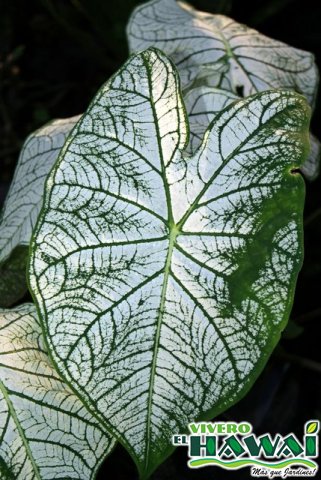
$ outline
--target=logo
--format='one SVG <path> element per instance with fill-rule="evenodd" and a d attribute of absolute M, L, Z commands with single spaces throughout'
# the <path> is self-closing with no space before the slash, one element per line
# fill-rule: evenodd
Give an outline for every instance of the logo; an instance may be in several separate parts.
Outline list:
<path fill-rule="evenodd" d="M 194 423 L 189 424 L 189 434 L 178 434 L 173 436 L 172 442 L 174 446 L 179 447 L 184 446 L 188 447 L 188 466 L 192 469 L 208 466 L 214 466 L 229 470 L 237 470 L 248 466 L 252 477 L 266 477 L 270 478 L 279 477 L 283 478 L 290 477 L 314 477 L 318 470 L 318 465 L 315 460 L 319 453 L 319 438 L 318 434 L 320 426 L 319 421 L 311 420 L 304 425 L 303 437 L 300 441 L 294 433 L 290 433 L 285 436 L 278 434 L 272 437 L 269 433 L 258 436 L 254 434 L 252 425 L 247 422 L 238 423 L 226 422 Z"/>

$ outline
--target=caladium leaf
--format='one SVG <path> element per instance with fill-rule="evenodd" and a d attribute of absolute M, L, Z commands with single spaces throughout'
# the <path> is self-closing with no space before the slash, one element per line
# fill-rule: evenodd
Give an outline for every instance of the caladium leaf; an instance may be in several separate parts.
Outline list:
<path fill-rule="evenodd" d="M 38 320 L 35 305 L 25 304 L 13 310 L 0 310 L 0 475 L 1 479 L 28 480 L 75 479 L 84 480 L 93 478 L 100 463 L 112 449 L 115 442 L 101 427 L 99 423 L 84 407 L 80 400 L 60 378 L 49 360 L 43 340 L 41 328 Z"/>
<path fill-rule="evenodd" d="M 57 158 L 67 136 L 80 117 L 76 116 L 71 118 L 54 120 L 30 135 L 24 144 L 19 158 L 15 174 L 0 219 L 0 306 L 7 307 L 11 305 L 21 298 L 27 290 L 26 279 L 26 265 L 29 245 L 33 228 L 36 222 L 42 204 L 45 179 Z"/>
<path fill-rule="evenodd" d="M 218 88 L 202 86 L 190 90 L 184 95 L 184 99 L 189 119 L 190 129 L 190 140 L 188 149 L 192 154 L 200 145 L 207 127 L 221 110 L 233 102 L 240 98 L 231 92 Z M 321 150 L 321 145 L 317 138 L 312 134 L 310 134 L 310 149 L 309 156 L 303 164 L 301 170 L 305 177 L 311 181 L 316 179 L 319 173 Z"/>
<path fill-rule="evenodd" d="M 180 71 L 183 87 L 196 80 L 201 79 L 209 85 L 223 88 L 247 96 L 256 92 L 274 88 L 289 88 L 304 94 L 312 105 L 316 96 L 318 80 L 318 73 L 313 54 L 289 46 L 281 42 L 269 38 L 252 29 L 238 23 L 223 15 L 214 15 L 196 10 L 185 2 L 172 0 L 151 0 L 136 8 L 132 15 L 127 28 L 127 32 L 130 49 L 133 52 L 152 46 L 158 47 L 170 56 Z M 216 75 L 219 70 L 218 64 L 221 64 L 221 75 Z M 214 76 L 209 69 L 215 66 Z"/>
<path fill-rule="evenodd" d="M 273 88 L 289 88 L 303 93 L 313 106 L 318 86 L 318 73 L 313 54 L 293 48 L 283 43 L 271 39 L 227 17 L 198 11 L 186 3 L 173 0 L 153 0 L 135 8 L 127 28 L 127 35 L 131 51 L 143 49 L 153 45 L 161 49 L 172 58 L 179 70 L 183 87 L 188 93 L 191 89 L 195 97 L 194 87 L 203 84 L 223 88 L 222 95 L 226 92 L 246 95 Z M 318 176 L 320 160 L 320 142 L 311 134 L 311 152 L 301 170 L 307 179 L 313 180 Z M 218 109 L 215 105 L 217 91 L 211 101 L 209 91 L 205 100 L 209 101 L 204 127 L 214 104 L 215 113 Z M 190 145 L 203 133 L 198 127 Z M 195 132 L 191 123 L 191 134 Z M 202 123 L 199 117 L 198 126 Z"/>
<path fill-rule="evenodd" d="M 211 418 L 239 399 L 253 383 L 277 342 L 289 316 L 297 276 L 302 260 L 302 217 L 304 185 L 301 175 L 290 171 L 300 166 L 308 151 L 309 107 L 302 96 L 290 91 L 265 92 L 234 103 L 219 114 L 206 132 L 202 144 L 193 157 L 183 152 L 188 142 L 188 125 L 175 67 L 160 50 L 150 49 L 130 58 L 124 66 L 100 91 L 69 137 L 47 184 L 44 205 L 33 239 L 30 264 L 30 285 L 39 308 L 52 355 L 65 378 L 131 453 L 144 478 L 171 452 L 171 435 L 186 429 L 189 421 L 199 418 Z"/>

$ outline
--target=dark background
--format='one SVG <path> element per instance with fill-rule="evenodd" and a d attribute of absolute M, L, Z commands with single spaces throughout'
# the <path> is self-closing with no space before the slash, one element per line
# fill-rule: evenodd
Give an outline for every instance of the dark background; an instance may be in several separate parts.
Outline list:
<path fill-rule="evenodd" d="M 99 87 L 115 72 L 128 55 L 125 34 L 125 26 L 131 11 L 139 2 L 132 0 L 0 0 L 0 206 L 8 189 L 22 143 L 28 134 L 52 118 L 67 117 L 83 112 Z M 305 251 L 305 263 L 299 278 L 295 302 L 289 326 L 259 380 L 245 399 L 220 417 L 225 420 L 251 421 L 257 433 L 293 431 L 301 438 L 304 421 L 315 418 L 321 419 L 321 355 L 319 326 L 321 319 L 321 179 L 307 185 Z M 195 0 L 190 2 L 199 9 L 226 14 L 270 36 L 300 48 L 312 51 L 316 56 L 317 63 L 321 67 L 321 2 L 290 0 Z M 180 447 L 152 476 L 153 480 L 225 479 L 234 478 L 241 480 L 251 478 L 248 469 L 230 473 L 212 468 L 190 471 L 186 467 L 186 450 Z M 125 451 L 119 445 L 101 468 L 98 479 L 137 480 L 136 468 Z M 321 106 L 319 98 L 312 124 L 313 132 L 321 139 Z"/>

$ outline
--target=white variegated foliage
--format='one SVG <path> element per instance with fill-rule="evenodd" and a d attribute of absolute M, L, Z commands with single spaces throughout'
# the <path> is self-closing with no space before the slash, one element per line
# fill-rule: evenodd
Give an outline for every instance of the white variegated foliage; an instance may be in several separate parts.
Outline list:
<path fill-rule="evenodd" d="M 188 149 L 191 153 L 195 152 L 201 143 L 205 132 L 208 126 L 222 109 L 241 98 L 228 91 L 211 87 L 201 86 L 190 90 L 184 95 L 184 99 L 189 119 L 190 127 L 190 140 Z M 310 133 L 310 152 L 308 157 L 300 169 L 306 178 L 311 181 L 318 177 L 319 171 L 321 148 L 320 143 L 314 135 Z"/>
<path fill-rule="evenodd" d="M 223 88 L 238 94 L 239 87 L 245 96 L 272 88 L 286 88 L 293 89 L 305 95 L 312 105 L 315 99 L 318 81 L 318 73 L 313 54 L 292 47 L 263 35 L 258 32 L 223 15 L 215 15 L 199 11 L 182 1 L 168 0 L 152 0 L 137 7 L 132 14 L 127 28 L 127 32 L 130 49 L 133 52 L 154 46 L 160 49 L 170 56 L 179 70 L 183 88 L 201 77 L 208 85 Z M 210 73 L 212 68 L 216 72 L 222 71 L 220 75 Z"/>
<path fill-rule="evenodd" d="M 312 106 L 316 97 L 319 77 L 313 54 L 292 47 L 267 37 L 252 29 L 238 23 L 223 15 L 215 15 L 198 11 L 186 3 L 174 0 L 151 0 L 136 8 L 131 16 L 127 29 L 128 42 L 132 52 L 154 46 L 162 50 L 171 57 L 179 70 L 183 89 L 187 91 L 195 85 L 203 84 L 221 88 L 236 94 L 241 92 L 245 96 L 261 91 L 277 88 L 288 88 L 303 93 Z M 307 179 L 312 180 L 316 178 L 319 172 L 320 156 L 320 142 L 311 134 L 311 152 L 301 170 Z M 207 95 L 207 102 L 215 103 L 216 92 L 213 92 L 214 99 L 210 101 L 210 94 Z"/>
<path fill-rule="evenodd" d="M 229 91 L 210 87 L 202 86 L 190 90 L 184 95 L 184 99 L 186 110 L 188 115 L 190 131 L 190 140 L 188 149 L 192 154 L 199 147 L 203 139 L 205 131 L 218 113 L 233 102 L 240 100 L 238 96 Z"/>
<path fill-rule="evenodd" d="M 225 409 L 244 394 L 258 375 L 278 340 L 289 316 L 297 274 L 302 262 L 302 213 L 304 197 L 304 183 L 300 175 L 292 174 L 290 169 L 300 167 L 308 151 L 309 107 L 302 96 L 290 91 L 265 92 L 234 103 L 217 115 L 206 133 L 202 144 L 193 156 L 183 151 L 188 143 L 188 124 L 176 70 L 166 56 L 156 49 L 150 49 L 130 58 L 121 70 L 101 89 L 65 144 L 58 162 L 47 183 L 44 206 L 33 240 L 30 267 L 30 285 L 38 305 L 51 352 L 60 371 L 131 453 L 143 476 L 147 476 L 171 450 L 171 435 L 185 429 L 190 420 L 210 417 Z"/>
<path fill-rule="evenodd" d="M 15 309 L 0 311 L 0 479 L 16 480 L 93 479 L 100 463 L 112 449 L 115 442 L 101 427 L 99 423 L 84 407 L 81 401 L 60 378 L 49 360 L 42 336 L 41 327 L 38 320 L 35 305 L 25 304 Z"/>
<path fill-rule="evenodd" d="M 26 290 L 26 265 L 28 249 L 33 229 L 37 220 L 43 199 L 44 184 L 50 170 L 55 162 L 68 134 L 80 117 L 76 116 L 71 118 L 54 120 L 30 135 L 24 143 L 18 162 L 13 180 L 0 217 L 0 306 L 9 306 L 20 298 Z"/>

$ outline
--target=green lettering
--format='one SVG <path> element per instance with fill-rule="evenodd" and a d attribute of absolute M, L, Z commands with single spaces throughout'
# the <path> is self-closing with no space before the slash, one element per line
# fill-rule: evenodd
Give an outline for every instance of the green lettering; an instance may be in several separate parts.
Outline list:
<path fill-rule="evenodd" d="M 201 454 L 205 452 L 206 457 L 207 456 L 214 456 L 216 453 L 216 437 L 214 436 L 207 436 L 205 440 L 205 443 L 202 442 L 202 437 L 200 436 L 191 436 L 190 439 L 190 453 L 189 453 L 191 457 L 196 457 L 205 456 Z"/>
<path fill-rule="evenodd" d="M 232 453 L 237 457 L 244 453 L 246 451 L 245 450 L 239 440 L 234 435 L 225 439 L 223 444 L 219 452 L 219 456 L 221 456 L 224 454 L 228 455 Z"/>
<path fill-rule="evenodd" d="M 283 444 L 277 453 L 277 456 L 280 456 L 282 453 L 287 454 L 287 449 L 294 455 L 296 456 L 301 454 L 304 450 L 302 446 L 298 441 L 294 435 L 291 434 L 289 435 L 283 439 Z"/>
<path fill-rule="evenodd" d="M 306 436 L 305 439 L 305 455 L 309 457 L 317 457 L 317 438 L 314 436 Z"/>
<path fill-rule="evenodd" d="M 189 424 L 189 428 L 192 434 L 196 434 L 198 431 L 200 426 L 199 424 L 191 423 L 193 424 Z"/>
<path fill-rule="evenodd" d="M 251 435 L 243 439 L 243 441 L 246 445 L 251 456 L 258 457 L 262 449 L 265 457 L 271 457 L 275 456 L 275 452 L 281 438 L 280 434 L 276 436 L 273 443 L 268 435 L 261 435 L 257 441 L 255 435 Z"/>

